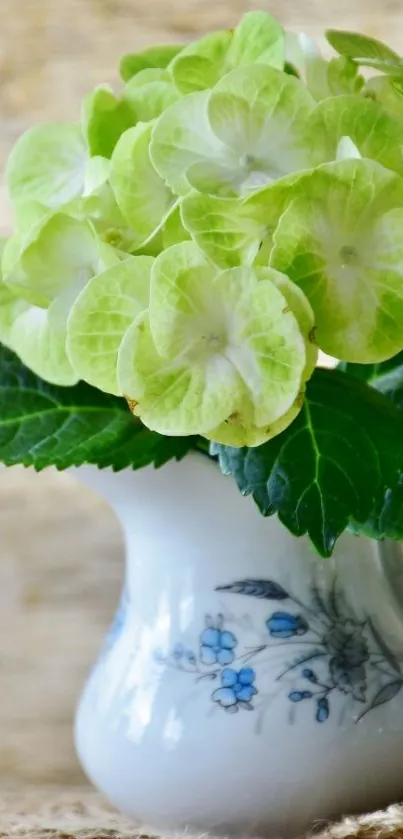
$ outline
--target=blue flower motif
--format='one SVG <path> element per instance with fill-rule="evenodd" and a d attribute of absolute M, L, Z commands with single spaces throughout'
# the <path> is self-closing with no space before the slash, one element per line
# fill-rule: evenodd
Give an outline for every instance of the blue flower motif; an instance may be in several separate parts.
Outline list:
<path fill-rule="evenodd" d="M 258 692 L 253 683 L 256 677 L 255 671 L 251 668 L 243 668 L 238 672 L 230 668 L 225 668 L 221 674 L 221 687 L 215 690 L 212 695 L 212 699 L 222 707 L 228 710 L 237 708 L 238 704 L 249 704 L 254 695 Z"/>
<path fill-rule="evenodd" d="M 316 721 L 319 723 L 323 723 L 328 719 L 330 711 L 328 699 L 325 697 L 320 697 L 317 701 Z"/>
<path fill-rule="evenodd" d="M 210 666 L 218 663 L 221 666 L 226 666 L 230 664 L 234 661 L 234 652 L 237 642 L 235 635 L 232 632 L 222 629 L 219 624 L 217 627 L 209 626 L 200 634 L 200 659 L 201 663 Z"/>
<path fill-rule="evenodd" d="M 288 697 L 291 701 L 295 703 L 300 702 L 307 699 L 311 699 L 313 695 L 311 691 L 302 691 L 294 690 L 289 693 Z"/>
<path fill-rule="evenodd" d="M 318 680 L 317 676 L 312 669 L 308 668 L 305 668 L 302 672 L 302 677 L 306 679 L 312 683 L 316 684 Z"/>
<path fill-rule="evenodd" d="M 295 615 L 284 612 L 276 612 L 266 621 L 266 625 L 269 631 L 271 637 L 278 638 L 282 638 L 286 639 L 296 635 L 298 636 L 306 634 L 309 630 L 309 626 L 306 620 L 300 615 Z"/>

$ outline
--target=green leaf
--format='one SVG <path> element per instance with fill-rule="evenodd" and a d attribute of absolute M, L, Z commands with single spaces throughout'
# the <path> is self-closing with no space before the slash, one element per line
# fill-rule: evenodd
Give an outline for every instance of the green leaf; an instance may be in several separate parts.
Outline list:
<path fill-rule="evenodd" d="M 6 170 L 6 180 L 11 199 L 15 203 L 31 201 L 39 202 L 49 208 L 61 207 L 81 195 L 84 188 L 86 167 L 88 159 L 88 151 L 80 125 L 74 124 L 43 124 L 31 128 L 18 139 L 8 159 Z"/>
<path fill-rule="evenodd" d="M 50 466 L 62 469 L 89 463 L 102 468 L 111 467 L 115 470 L 130 468 L 136 469 L 152 464 L 159 466 L 174 458 L 180 460 L 196 443 L 195 438 L 165 438 L 147 429 L 132 416 L 124 400 L 109 396 L 82 383 L 74 387 L 58 387 L 47 384 L 25 368 L 14 354 L 0 345 L 0 461 L 9 466 L 19 464 L 33 467 L 38 471 Z"/>
<path fill-rule="evenodd" d="M 134 53 L 123 56 L 120 62 L 120 73 L 124 82 L 128 82 L 133 77 L 140 72 L 147 69 L 156 68 L 165 69 L 170 63 L 182 50 L 184 45 L 168 44 L 170 45 L 153 46 L 141 52 Z"/>
<path fill-rule="evenodd" d="M 367 81 L 364 92 L 365 96 L 376 101 L 382 106 L 384 110 L 401 120 L 403 119 L 403 78 L 397 79 L 392 77 L 380 76 L 374 76 Z"/>
<path fill-rule="evenodd" d="M 329 557 L 337 539 L 352 519 L 362 523 L 368 520 L 375 506 L 383 504 L 390 488 L 396 485 L 403 470 L 403 415 L 385 396 L 341 371 L 317 369 L 308 385 L 303 409 L 292 425 L 279 436 L 255 449 L 236 449 L 219 446 L 212 446 L 212 453 L 219 456 L 222 472 L 233 475 L 243 494 L 252 494 L 262 513 L 267 516 L 277 512 L 281 520 L 296 537 L 307 533 L 320 555 Z"/>
<path fill-rule="evenodd" d="M 98 155 L 106 158 L 110 158 L 118 140 L 125 131 L 135 124 L 136 118 L 129 102 L 117 99 L 109 85 L 101 85 L 86 97 L 83 102 L 82 111 L 83 130 L 92 156 Z"/>
<path fill-rule="evenodd" d="M 329 30 L 325 33 L 327 39 L 330 44 L 339 54 L 355 61 L 360 65 L 371 67 L 381 72 L 399 75 L 403 75 L 403 61 L 396 52 L 383 43 L 376 39 L 362 34 L 336 30 Z"/>

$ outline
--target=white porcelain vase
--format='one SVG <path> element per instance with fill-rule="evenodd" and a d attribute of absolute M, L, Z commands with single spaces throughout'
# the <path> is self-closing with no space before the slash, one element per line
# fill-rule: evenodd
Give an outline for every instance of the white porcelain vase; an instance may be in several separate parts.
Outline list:
<path fill-rule="evenodd" d="M 232 480 L 221 475 L 217 465 L 199 454 L 161 468 L 115 474 L 90 467 L 80 470 L 80 477 L 110 503 L 124 528 L 127 556 L 127 572 L 117 616 L 88 682 L 77 713 L 76 738 L 78 752 L 87 774 L 118 808 L 138 822 L 160 829 L 263 836 L 296 836 L 318 821 L 387 804 L 403 797 L 403 615 L 399 589 L 401 569 L 393 549 L 386 547 L 386 559 L 377 543 L 350 535 L 341 538 L 332 560 L 319 560 L 306 539 L 294 539 L 275 517 L 264 520 L 250 498 L 242 498 Z"/>

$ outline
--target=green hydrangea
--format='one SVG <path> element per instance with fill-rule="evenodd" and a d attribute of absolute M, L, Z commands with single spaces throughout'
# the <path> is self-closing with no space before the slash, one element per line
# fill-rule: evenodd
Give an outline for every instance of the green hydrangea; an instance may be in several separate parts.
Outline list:
<path fill-rule="evenodd" d="M 0 340 L 15 351 L 26 365 L 47 381 L 68 386 L 82 379 L 100 390 L 123 397 L 146 426 L 165 435 L 202 435 L 210 440 L 236 446 L 256 446 L 285 430 L 298 414 L 320 350 L 345 362 L 368 364 L 386 360 L 403 349 L 403 59 L 379 41 L 352 33 L 328 32 L 328 40 L 338 54 L 325 59 L 309 36 L 287 33 L 271 15 L 260 11 L 247 13 L 237 27 L 209 34 L 189 45 L 167 45 L 124 56 L 120 66 L 123 83 L 118 93 L 103 84 L 85 98 L 79 123 L 35 126 L 19 139 L 11 153 L 5 173 L 14 215 L 14 233 L 0 248 Z M 359 73 L 362 65 L 376 73 L 369 80 Z"/>

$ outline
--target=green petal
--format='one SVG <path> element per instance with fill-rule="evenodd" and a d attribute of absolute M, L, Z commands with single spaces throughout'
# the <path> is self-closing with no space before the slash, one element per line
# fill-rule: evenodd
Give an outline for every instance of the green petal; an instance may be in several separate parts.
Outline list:
<path fill-rule="evenodd" d="M 250 265 L 254 262 L 261 244 L 267 237 L 268 233 L 266 225 L 260 217 L 256 218 L 252 209 L 237 199 L 221 199 L 210 196 L 191 193 L 183 199 L 181 206 L 181 213 L 184 225 L 196 243 L 213 263 L 222 268 L 234 267 L 241 264 Z"/>
<path fill-rule="evenodd" d="M 84 192 L 84 196 L 89 196 L 95 192 L 107 182 L 110 172 L 110 160 L 104 157 L 98 156 L 93 156 L 88 161 L 85 175 Z"/>
<path fill-rule="evenodd" d="M 151 429 L 167 435 L 190 435 L 204 432 L 215 425 L 219 425 L 231 411 L 233 403 L 242 387 L 233 367 L 225 358 L 214 358 L 210 363 L 190 364 L 186 358 L 179 358 L 171 361 L 165 359 L 157 353 L 148 321 L 148 316 L 145 312 L 127 331 L 120 348 L 118 362 L 118 379 L 121 392 L 125 394 L 134 413 L 141 418 L 143 423 Z"/>
<path fill-rule="evenodd" d="M 174 245 L 191 239 L 190 234 L 182 222 L 181 208 L 178 204 L 167 218 L 162 228 L 162 237 L 161 250 L 164 250 Z"/>
<path fill-rule="evenodd" d="M 325 160 L 325 141 L 323 129 L 318 128 L 314 144 L 311 133 L 307 130 L 308 120 L 314 109 L 314 100 L 298 79 L 272 68 L 256 65 L 234 71 L 225 77 L 212 92 L 208 102 L 208 116 L 211 127 L 215 134 L 238 158 L 238 167 L 245 167 L 245 181 L 247 190 L 249 177 L 252 189 L 268 183 L 292 172 L 316 166 Z"/>
<path fill-rule="evenodd" d="M 2 277 L 1 263 L 2 257 L 6 244 L 7 239 L 0 239 L 0 343 L 11 348 L 11 331 L 14 320 L 18 315 L 27 308 L 27 304 L 23 301 L 15 296 L 7 285 L 3 282 Z"/>
<path fill-rule="evenodd" d="M 85 221 L 81 221 L 62 213 L 56 213 L 44 222 L 28 244 L 17 241 L 15 247 L 17 258 L 13 267 L 8 270 L 5 278 L 8 285 L 29 302 L 46 308 L 64 289 L 77 285 L 83 287 L 90 277 L 99 272 L 105 262 L 116 261 L 112 251 L 102 246 L 91 225 Z M 9 244 L 10 252 L 13 245 L 12 240 Z"/>
<path fill-rule="evenodd" d="M 121 135 L 135 123 L 135 117 L 129 103 L 124 100 L 118 100 L 109 85 L 103 85 L 98 87 L 84 99 L 82 111 L 83 130 L 92 156 L 99 155 L 109 159 Z"/>
<path fill-rule="evenodd" d="M 150 149 L 151 159 L 157 171 L 170 187 L 179 194 L 186 194 L 189 190 L 189 184 L 185 175 L 192 165 L 206 161 L 212 161 L 226 166 L 229 156 L 225 147 L 213 133 L 208 120 L 207 105 L 210 93 L 206 91 L 191 94 L 180 100 L 163 113 L 157 121 L 153 131 Z"/>
<path fill-rule="evenodd" d="M 133 251 L 149 241 L 160 228 L 175 205 L 175 199 L 172 192 L 155 170 L 150 158 L 150 140 L 153 124 L 141 124 L 126 132 L 121 138 L 113 154 L 110 181 L 118 206 L 134 232 Z"/>
<path fill-rule="evenodd" d="M 169 44 L 170 45 L 154 46 L 140 52 L 124 55 L 120 62 L 120 73 L 123 81 L 127 82 L 133 77 L 140 72 L 150 68 L 166 68 L 175 57 L 183 50 L 183 45 L 179 45 Z"/>
<path fill-rule="evenodd" d="M 403 79 L 397 79 L 389 77 L 379 76 L 374 76 L 368 80 L 364 91 L 365 95 L 377 101 L 387 112 L 400 119 L 403 119 Z"/>
<path fill-rule="evenodd" d="M 284 60 L 284 35 L 281 25 L 269 14 L 262 11 L 252 11 L 245 15 L 235 30 L 224 30 L 212 33 L 186 47 L 172 63 L 172 72 L 175 84 L 182 94 L 186 94 L 211 88 L 230 71 L 238 67 L 259 63 L 283 69 Z"/>
<path fill-rule="evenodd" d="M 235 411 L 232 416 L 219 426 L 205 435 L 210 440 L 225 445 L 236 447 L 252 447 L 259 446 L 283 432 L 295 420 L 302 408 L 304 392 L 301 387 L 301 392 L 289 410 L 278 420 L 263 427 L 258 427 L 250 423 L 248 414 L 244 409 L 246 402 L 242 401 L 238 411 Z"/>
<path fill-rule="evenodd" d="M 306 361 L 306 365 L 302 375 L 302 380 L 305 382 L 309 380 L 316 366 L 318 358 L 318 350 L 315 344 L 315 316 L 311 305 L 308 299 L 300 287 L 290 280 L 285 274 L 266 267 L 255 267 L 254 270 L 257 277 L 262 280 L 268 280 L 275 285 L 282 294 L 285 299 L 287 304 L 298 323 L 302 335 L 305 343 Z"/>
<path fill-rule="evenodd" d="M 6 169 L 7 185 L 12 201 L 16 203 L 31 201 L 38 202 L 50 208 L 56 208 L 66 204 L 82 194 L 84 186 L 88 152 L 80 126 L 73 124 L 44 124 L 32 128 L 22 135 L 16 143 L 9 157 Z"/>
<path fill-rule="evenodd" d="M 226 66 L 225 61 L 228 49 L 232 40 L 232 30 L 223 30 L 211 33 L 185 47 L 172 63 L 172 76 L 175 84 L 181 94 L 185 95 L 199 91 L 207 90 L 215 85 L 225 71 Z"/>
<path fill-rule="evenodd" d="M 150 275 L 153 259 L 149 257 L 130 257 L 121 263 L 92 278 L 76 300 L 71 310 L 68 322 L 68 335 L 67 348 L 70 361 L 79 377 L 93 386 L 110 393 L 120 395 L 117 379 L 117 365 L 118 351 L 125 333 L 141 312 L 148 307 Z"/>
<path fill-rule="evenodd" d="M 304 82 L 307 88 L 315 100 L 321 100 L 330 94 L 328 76 L 328 63 L 322 56 L 319 48 L 314 39 L 304 33 L 297 33 L 287 32 L 285 39 L 285 59 L 297 72 L 299 76 Z"/>
<path fill-rule="evenodd" d="M 328 65 L 327 70 L 327 79 L 329 90 L 329 95 L 335 96 L 351 94 L 355 95 L 360 93 L 365 83 L 364 77 L 359 74 L 357 65 L 351 60 L 343 56 L 331 60 Z"/>
<path fill-rule="evenodd" d="M 299 391 L 306 362 L 305 340 L 308 341 L 308 334 L 303 336 L 298 322 L 280 288 L 282 279 L 268 271 L 258 273 L 249 268 L 236 268 L 218 273 L 193 243 L 185 243 L 173 247 L 158 257 L 152 271 L 150 299 L 150 325 L 157 352 L 170 359 L 186 356 L 197 363 L 212 356 L 224 357 L 232 363 L 249 392 L 249 398 L 254 404 L 254 421 L 257 426 L 277 419 L 290 408 Z M 303 311 L 302 298 L 294 294 L 289 292 L 293 307 Z M 306 331 L 306 321 L 309 303 L 301 316 Z"/>
<path fill-rule="evenodd" d="M 129 81 L 125 88 L 124 95 L 125 100 L 129 103 L 137 121 L 145 122 L 149 122 L 153 120 L 180 98 L 180 94 L 175 87 L 168 72 L 163 70 L 151 70 L 145 70 L 140 72 Z"/>
<path fill-rule="evenodd" d="M 274 247 L 270 258 L 271 265 L 284 273 L 304 291 L 315 313 L 317 345 L 328 355 L 348 361 L 371 363 L 389 358 L 403 348 L 402 234 L 403 181 L 391 172 L 368 160 L 348 160 L 325 166 L 300 181 L 295 190 L 294 199 L 281 218 L 274 236 Z"/>
<path fill-rule="evenodd" d="M 226 58 L 227 69 L 234 69 L 238 67 L 256 63 L 256 62 L 282 69 L 284 64 L 284 31 L 276 19 L 266 12 L 262 11 L 253 11 L 246 13 L 236 28 Z"/>
<path fill-rule="evenodd" d="M 69 361 L 66 351 L 66 332 L 53 325 L 50 316 L 50 312 L 35 306 L 31 306 L 16 318 L 11 329 L 10 342 L 13 349 L 18 355 L 24 364 L 38 376 L 54 384 L 69 386 L 77 382 L 78 378 Z"/>
<path fill-rule="evenodd" d="M 402 122 L 384 111 L 378 103 L 362 97 L 352 96 L 339 96 L 326 99 L 318 105 L 312 118 L 311 129 L 314 137 L 316 130 L 316 126 L 324 125 L 327 133 L 328 143 L 328 160 L 335 160 L 338 143 L 344 137 L 349 137 L 357 148 L 361 156 L 377 161 L 387 168 L 397 172 L 403 175 Z"/>
<path fill-rule="evenodd" d="M 214 324 L 214 301 L 211 297 L 211 281 L 216 272 L 202 252 L 193 242 L 184 242 L 163 251 L 157 258 L 153 266 L 150 291 L 150 318 L 151 328 L 157 352 L 164 356 L 171 358 L 188 350 L 200 338 L 195 323 L 203 318 L 204 309 L 206 306 Z"/>

